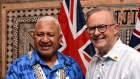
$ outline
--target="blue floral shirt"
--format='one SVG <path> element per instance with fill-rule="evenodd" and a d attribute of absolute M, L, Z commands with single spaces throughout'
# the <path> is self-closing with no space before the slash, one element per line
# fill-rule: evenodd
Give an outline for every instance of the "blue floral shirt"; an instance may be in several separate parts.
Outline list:
<path fill-rule="evenodd" d="M 59 52 L 57 52 L 58 57 L 57 61 L 57 65 L 56 63 L 55 66 L 51 69 L 46 63 L 42 61 L 40 57 L 38 55 L 36 50 L 33 50 L 32 54 L 31 55 L 31 59 L 29 59 L 29 55 L 27 54 L 26 54 L 23 56 L 15 60 L 10 66 L 7 74 L 6 75 L 6 79 L 36 79 L 36 73 L 35 75 L 33 68 L 32 70 L 32 66 L 36 64 L 36 63 L 40 63 L 41 66 L 44 72 L 47 79 L 58 79 L 56 78 L 57 76 L 56 72 L 60 69 L 64 67 L 65 67 L 65 77 L 69 77 L 69 79 L 84 79 L 84 76 L 79 65 L 78 64 L 75 60 L 69 57 L 64 55 Z"/>

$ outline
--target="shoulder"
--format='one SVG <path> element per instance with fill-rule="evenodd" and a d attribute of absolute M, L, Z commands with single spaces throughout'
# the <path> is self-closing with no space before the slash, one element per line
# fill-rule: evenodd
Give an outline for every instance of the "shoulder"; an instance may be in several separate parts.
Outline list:
<path fill-rule="evenodd" d="M 15 78 L 17 74 L 27 69 L 28 68 L 29 70 L 29 66 L 27 65 L 28 63 L 28 54 L 25 54 L 25 55 L 19 58 L 15 59 L 11 65 L 9 67 L 6 77 L 11 77 L 15 75 Z M 25 66 L 26 66 L 26 67 L 25 68 Z"/>
<path fill-rule="evenodd" d="M 69 65 L 78 64 L 75 59 L 72 58 L 61 53 L 59 53 L 59 54 L 61 58 L 59 59 L 62 59 L 65 63 Z"/>
<path fill-rule="evenodd" d="M 79 64 L 78 64 L 76 60 L 70 57 L 60 53 L 62 61 L 68 66 L 72 68 L 73 69 L 77 70 L 77 71 L 81 70 L 81 68 Z"/>
<path fill-rule="evenodd" d="M 122 53 L 122 57 L 127 61 L 124 62 L 128 62 L 130 66 L 134 67 L 132 66 L 136 65 L 137 65 L 137 64 L 140 60 L 140 52 L 139 52 L 135 49 L 129 46 L 124 44 L 121 52 Z"/>
<path fill-rule="evenodd" d="M 15 67 L 26 63 L 26 65 L 29 59 L 28 58 L 28 54 L 26 54 L 24 55 L 23 56 L 18 58 L 14 60 L 12 64 L 9 66 L 14 66 Z"/>
<path fill-rule="evenodd" d="M 140 52 L 139 52 L 135 49 L 127 45 L 123 44 L 122 50 L 123 48 L 124 51 L 122 52 L 127 53 L 131 56 L 129 57 L 138 57 L 139 59 L 140 55 Z"/>
<path fill-rule="evenodd" d="M 138 55 L 138 57 L 140 53 L 135 49 L 125 44 L 119 39 L 115 45 L 115 47 L 114 45 L 115 49 L 119 50 L 117 51 L 125 54 L 128 53 L 126 54 L 131 54 L 131 53 L 135 55 Z"/>

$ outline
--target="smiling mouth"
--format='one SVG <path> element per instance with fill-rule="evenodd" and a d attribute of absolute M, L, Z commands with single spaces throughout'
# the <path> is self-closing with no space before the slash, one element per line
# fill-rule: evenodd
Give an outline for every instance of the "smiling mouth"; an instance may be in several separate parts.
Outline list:
<path fill-rule="evenodd" d="M 98 41 L 105 39 L 105 37 L 100 38 L 102 37 L 98 38 L 96 38 L 93 40 Z"/>
<path fill-rule="evenodd" d="M 43 46 L 43 44 L 39 46 L 44 47 L 49 47 L 53 45 L 48 45 L 44 44 Z"/>
<path fill-rule="evenodd" d="M 47 50 L 53 45 L 40 45 L 43 50 Z"/>

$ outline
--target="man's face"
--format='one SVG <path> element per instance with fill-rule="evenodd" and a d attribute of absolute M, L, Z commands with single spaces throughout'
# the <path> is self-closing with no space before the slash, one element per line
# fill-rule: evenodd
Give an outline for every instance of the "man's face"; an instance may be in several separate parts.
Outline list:
<path fill-rule="evenodd" d="M 110 25 L 112 26 L 107 26 L 107 30 L 103 33 L 99 32 L 100 31 L 96 28 L 95 31 L 96 32 L 92 34 L 88 34 L 90 35 L 90 39 L 91 41 L 97 49 L 102 50 L 103 50 L 107 51 L 111 49 L 115 43 L 114 40 L 116 37 L 118 30 L 118 25 Z M 89 18 L 87 22 L 88 29 L 89 28 L 94 27 L 99 27 L 99 25 L 106 25 L 113 24 L 113 20 L 111 14 L 110 16 L 109 12 L 105 11 L 98 11 L 100 12 L 93 13 Z"/>
<path fill-rule="evenodd" d="M 59 30 L 56 24 L 54 23 L 56 22 L 50 21 L 46 22 L 39 22 L 35 30 L 34 35 L 34 44 L 36 49 L 41 56 L 48 57 L 54 56 L 56 54 L 59 47 L 60 42 L 62 37 L 62 35 L 59 35 Z"/>

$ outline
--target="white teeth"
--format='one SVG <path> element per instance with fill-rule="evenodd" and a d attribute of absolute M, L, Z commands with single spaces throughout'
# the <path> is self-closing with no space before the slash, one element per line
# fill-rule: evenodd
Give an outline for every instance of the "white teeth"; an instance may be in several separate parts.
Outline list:
<path fill-rule="evenodd" d="M 100 40 L 104 39 L 104 37 L 102 38 L 96 38 L 93 40 L 97 40 L 95 41 Z"/>
<path fill-rule="evenodd" d="M 43 47 L 50 47 L 52 45 L 40 45 Z"/>

